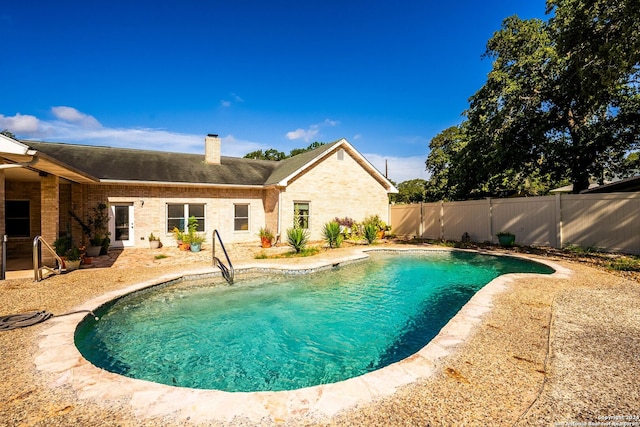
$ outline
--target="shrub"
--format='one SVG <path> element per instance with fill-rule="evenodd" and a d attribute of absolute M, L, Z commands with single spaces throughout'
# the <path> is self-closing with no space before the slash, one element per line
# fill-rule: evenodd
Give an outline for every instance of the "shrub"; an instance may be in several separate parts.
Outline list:
<path fill-rule="evenodd" d="M 621 257 L 610 262 L 609 264 L 609 268 L 619 271 L 640 271 L 640 258 L 625 257 Z"/>
<path fill-rule="evenodd" d="M 292 228 L 287 229 L 287 241 L 288 245 L 294 248 L 297 254 L 298 253 L 305 248 L 309 240 L 309 235 L 307 230 L 297 226 Z"/>
<path fill-rule="evenodd" d="M 371 222 L 369 222 L 364 224 L 364 237 L 367 241 L 370 244 L 374 242 L 376 240 L 378 229 L 375 223 Z"/>
<path fill-rule="evenodd" d="M 337 248 L 341 245 L 343 238 L 341 232 L 341 228 L 339 223 L 335 221 L 330 221 L 324 225 L 323 230 L 323 236 L 326 242 L 329 244 L 330 248 Z"/>

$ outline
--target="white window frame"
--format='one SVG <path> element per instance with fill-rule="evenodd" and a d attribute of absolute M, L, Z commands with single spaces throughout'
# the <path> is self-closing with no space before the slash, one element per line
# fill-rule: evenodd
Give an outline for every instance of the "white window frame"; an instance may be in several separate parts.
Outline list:
<path fill-rule="evenodd" d="M 249 233 L 251 229 L 251 203 L 233 203 L 233 229 L 234 233 Z M 247 230 L 240 229 L 236 229 L 236 219 L 243 219 L 246 217 L 236 217 L 236 206 L 247 206 L 247 214 L 246 218 L 247 224 Z"/>
<path fill-rule="evenodd" d="M 311 202 L 309 201 L 294 201 L 293 206 L 293 225 L 297 224 L 296 223 L 296 209 L 297 205 L 304 204 L 308 205 L 307 221 L 306 227 L 300 227 L 307 230 L 311 229 Z"/>
<path fill-rule="evenodd" d="M 172 234 L 172 230 L 169 230 L 169 206 L 183 206 L 183 210 L 182 217 L 171 217 L 174 218 L 183 218 L 184 222 L 183 229 L 180 231 L 187 232 L 188 230 L 188 222 L 190 215 L 190 206 L 203 206 L 203 217 L 196 217 L 199 221 L 198 225 L 203 227 L 199 232 L 206 232 L 208 220 L 207 219 L 207 203 L 178 203 L 180 202 L 171 203 L 167 202 L 165 206 L 165 229 L 168 235 Z"/>

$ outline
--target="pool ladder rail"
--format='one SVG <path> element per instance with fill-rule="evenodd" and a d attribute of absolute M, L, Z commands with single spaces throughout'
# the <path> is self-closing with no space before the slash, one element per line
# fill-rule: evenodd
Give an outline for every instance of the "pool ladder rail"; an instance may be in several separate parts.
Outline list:
<path fill-rule="evenodd" d="M 234 269 L 225 247 L 222 241 L 217 229 L 213 231 L 212 239 L 213 243 L 213 266 L 219 268 L 222 275 L 229 284 L 233 284 L 234 280 Z M 226 259 L 228 266 L 223 263 L 216 255 L 216 237 L 222 249 Z"/>
<path fill-rule="evenodd" d="M 47 271 L 50 273 L 59 274 L 63 271 L 62 267 L 64 264 L 62 260 L 51 246 L 46 242 L 42 236 L 38 235 L 34 238 L 33 245 L 33 258 L 34 280 L 37 282 L 45 278 L 43 271 Z M 52 268 L 42 264 L 42 248 L 45 247 L 55 259 L 57 264 L 55 268 Z"/>

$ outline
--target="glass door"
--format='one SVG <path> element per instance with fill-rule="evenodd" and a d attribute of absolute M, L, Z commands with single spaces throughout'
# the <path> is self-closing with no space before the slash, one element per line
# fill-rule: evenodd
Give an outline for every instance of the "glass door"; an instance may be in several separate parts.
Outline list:
<path fill-rule="evenodd" d="M 112 205 L 111 235 L 111 247 L 128 247 L 134 245 L 134 232 L 133 228 L 134 224 L 133 219 L 133 204 L 120 204 L 116 205 Z"/>

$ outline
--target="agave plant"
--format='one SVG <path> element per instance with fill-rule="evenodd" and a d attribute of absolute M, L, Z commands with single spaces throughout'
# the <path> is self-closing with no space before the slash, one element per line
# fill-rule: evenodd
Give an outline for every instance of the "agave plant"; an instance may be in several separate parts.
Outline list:
<path fill-rule="evenodd" d="M 300 227 L 295 226 L 292 228 L 287 229 L 287 244 L 294 248 L 297 253 L 301 252 L 306 246 L 309 240 L 309 235 L 307 230 Z"/>
<path fill-rule="evenodd" d="M 343 238 L 340 225 L 337 221 L 330 221 L 324 225 L 323 230 L 323 237 L 328 244 L 329 244 L 330 248 L 339 248 L 342 242 Z"/>
<path fill-rule="evenodd" d="M 370 244 L 372 243 L 376 240 L 378 229 L 375 223 L 369 222 L 364 225 L 364 236 L 368 243 Z"/>

